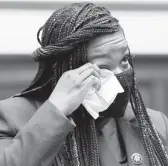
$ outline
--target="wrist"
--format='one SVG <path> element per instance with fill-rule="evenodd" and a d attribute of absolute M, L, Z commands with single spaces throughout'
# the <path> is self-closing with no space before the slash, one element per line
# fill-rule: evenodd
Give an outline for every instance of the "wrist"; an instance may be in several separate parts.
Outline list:
<path fill-rule="evenodd" d="M 53 100 L 54 99 L 50 98 L 47 100 L 54 105 L 63 115 L 68 116 L 68 113 L 66 112 L 68 112 L 66 108 L 65 109 L 65 105 L 63 102 L 61 105 L 61 102 Z"/>

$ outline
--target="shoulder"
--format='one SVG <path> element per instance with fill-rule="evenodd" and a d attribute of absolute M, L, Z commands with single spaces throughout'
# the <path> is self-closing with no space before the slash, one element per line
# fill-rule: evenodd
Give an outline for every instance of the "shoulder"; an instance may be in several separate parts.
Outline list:
<path fill-rule="evenodd" d="M 5 123 L 16 131 L 20 129 L 21 127 L 25 125 L 32 116 L 37 109 L 37 107 L 36 103 L 32 100 L 27 98 L 21 97 L 17 97 L 13 98 L 10 98 L 0 101 L 0 117 Z"/>
<path fill-rule="evenodd" d="M 168 119 L 165 114 L 160 111 L 158 111 L 148 108 L 146 108 L 148 114 L 151 120 L 161 137 L 168 142 Z M 136 120 L 135 115 L 130 104 L 129 104 L 127 108 L 125 117 L 124 118 L 128 121 L 130 121 L 130 123 L 135 125 L 138 126 L 139 126 L 137 121 Z"/>
<path fill-rule="evenodd" d="M 154 124 L 158 126 L 157 127 L 161 128 L 165 128 L 166 127 L 165 124 L 166 126 L 165 121 L 166 117 L 167 118 L 165 114 L 160 111 L 152 110 L 154 109 L 147 108 L 147 112 L 151 119 Z"/>
<path fill-rule="evenodd" d="M 160 111 L 158 111 L 147 108 L 147 111 L 149 116 L 151 120 L 155 126 L 158 132 L 167 140 L 168 140 L 168 134 L 167 136 L 168 130 L 168 120 L 165 114 Z"/>

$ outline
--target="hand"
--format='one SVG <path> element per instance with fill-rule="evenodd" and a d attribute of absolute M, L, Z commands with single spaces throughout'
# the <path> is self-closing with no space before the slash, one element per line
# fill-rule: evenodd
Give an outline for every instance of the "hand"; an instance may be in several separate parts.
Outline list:
<path fill-rule="evenodd" d="M 100 71 L 99 67 L 90 63 L 88 63 L 76 69 L 68 71 L 64 73 L 63 74 L 59 80 L 57 84 L 49 98 L 49 101 L 54 104 L 57 108 L 67 116 L 69 115 L 78 108 L 84 99 L 89 89 L 92 89 L 90 88 L 95 87 L 98 91 L 100 88 L 101 83 L 100 80 Z"/>

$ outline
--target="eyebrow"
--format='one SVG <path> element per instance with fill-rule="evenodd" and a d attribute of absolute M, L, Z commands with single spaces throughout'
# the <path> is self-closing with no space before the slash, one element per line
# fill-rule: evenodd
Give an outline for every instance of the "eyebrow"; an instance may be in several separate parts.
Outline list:
<path fill-rule="evenodd" d="M 109 53 L 98 53 L 100 54 L 96 54 L 90 59 L 101 58 L 109 55 L 107 54 Z"/>
<path fill-rule="evenodd" d="M 129 58 L 134 58 L 136 56 L 133 54 L 131 54 L 129 47 L 127 47 L 126 51 L 126 55 L 125 53 L 124 58 L 125 56 Z"/>
<path fill-rule="evenodd" d="M 130 52 L 129 47 L 127 47 L 123 57 L 122 56 L 121 60 L 124 58 L 128 58 L 129 59 L 133 57 Z"/>

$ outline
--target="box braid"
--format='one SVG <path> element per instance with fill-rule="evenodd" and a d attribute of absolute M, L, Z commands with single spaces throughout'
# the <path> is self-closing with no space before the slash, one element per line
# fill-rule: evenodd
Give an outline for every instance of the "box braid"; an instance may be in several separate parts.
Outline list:
<path fill-rule="evenodd" d="M 39 62 L 39 69 L 34 79 L 28 88 L 20 93 L 13 96 L 13 97 L 22 96 L 32 97 L 45 100 L 49 97 L 62 74 L 66 71 L 74 69 L 79 67 L 87 62 L 87 42 L 93 38 L 106 33 L 114 33 L 117 31 L 121 30 L 118 20 L 111 16 L 110 12 L 106 8 L 97 6 L 91 3 L 75 3 L 58 10 L 53 13 L 44 25 L 39 30 L 37 34 L 37 39 L 41 46 L 33 54 L 35 61 Z M 72 132 L 70 132 L 67 136 L 63 146 L 64 150 L 58 152 L 53 163 L 57 165 L 86 166 L 94 165 L 95 166 L 100 166 L 99 160 L 97 136 L 95 122 L 93 118 L 85 110 L 81 105 L 71 116 L 77 125 Z M 160 138 L 157 132 L 149 118 L 144 105 L 136 83 L 135 76 L 131 94 L 131 104 L 136 117 L 140 126 L 140 134 L 144 147 L 149 159 L 150 166 L 158 166 L 160 161 L 162 166 L 168 165 L 168 157 Z M 130 59 L 130 63 L 133 67 L 132 59 Z M 42 38 L 39 37 L 42 30 Z"/>
<path fill-rule="evenodd" d="M 133 78 L 134 76 L 133 85 L 132 87 L 130 99 L 133 110 L 137 120 L 140 126 L 140 135 L 143 145 L 148 157 L 150 166 L 159 166 L 159 165 L 163 166 L 168 165 L 168 155 L 157 131 L 148 114 L 140 93 L 139 90 L 137 82 L 135 78 L 135 72 Z M 132 57 L 129 61 L 133 69 L 133 60 Z"/>

